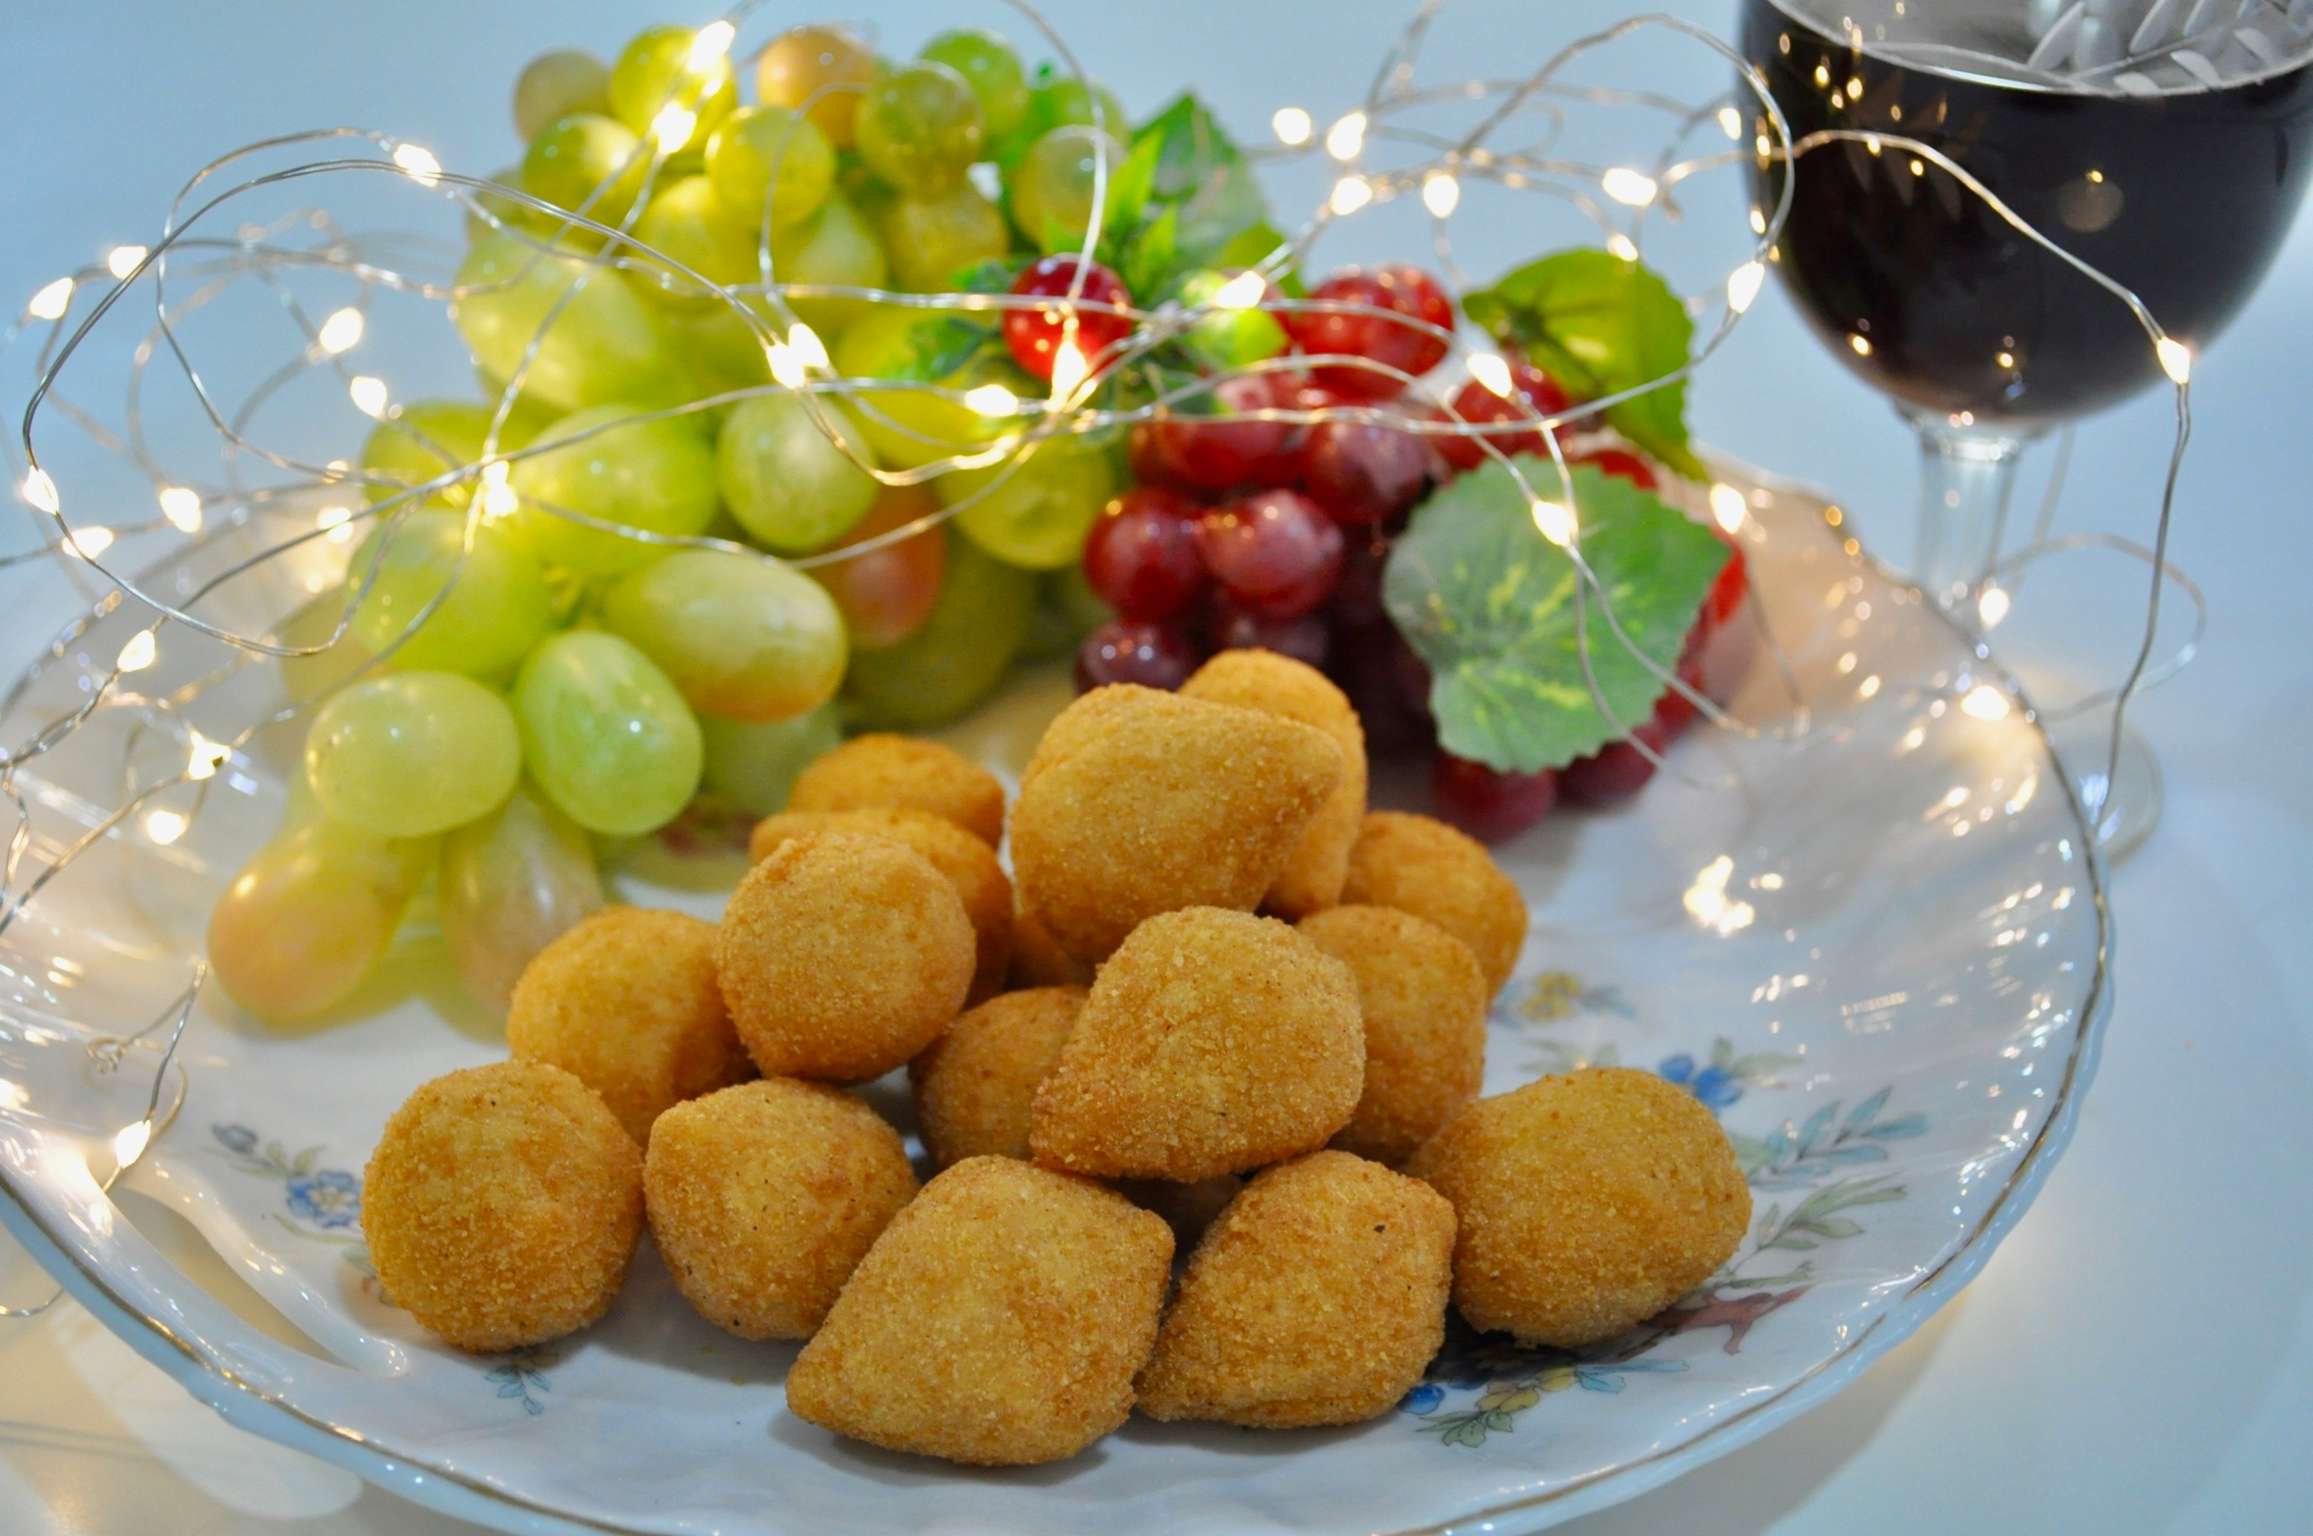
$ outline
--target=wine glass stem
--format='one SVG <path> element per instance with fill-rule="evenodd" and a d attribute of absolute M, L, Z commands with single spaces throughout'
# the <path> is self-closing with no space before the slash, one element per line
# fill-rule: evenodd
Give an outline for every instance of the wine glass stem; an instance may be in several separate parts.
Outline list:
<path fill-rule="evenodd" d="M 1999 553 L 2018 463 L 2028 439 L 2010 432 L 1954 423 L 1947 416 L 1911 416 L 1922 450 L 1922 481 L 1917 544 L 1913 566 L 1914 578 L 1923 591 L 1945 608 L 1973 635 L 1982 628 L 1975 595 Z"/>

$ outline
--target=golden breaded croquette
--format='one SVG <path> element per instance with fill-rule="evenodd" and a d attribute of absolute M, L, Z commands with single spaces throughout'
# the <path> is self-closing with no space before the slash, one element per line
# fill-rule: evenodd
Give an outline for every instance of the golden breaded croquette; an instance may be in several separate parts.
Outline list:
<path fill-rule="evenodd" d="M 1342 776 L 1342 754 L 1331 738 L 1314 727 L 1273 715 L 1125 684 L 1086 692 L 1054 719 L 1029 761 L 1012 817 L 1012 853 L 1023 905 L 1067 953 L 1094 964 L 1106 958 L 1143 919 L 1193 905 L 1252 910 L 1286 864 L 1307 823 Z"/>
<path fill-rule="evenodd" d="M 925 811 L 963 828 L 992 848 L 1002 842 L 1005 804 L 1003 785 L 986 768 L 940 742 L 888 733 L 860 734 L 814 760 L 799 774 L 788 797 L 788 811 L 835 811 L 894 806 Z"/>
<path fill-rule="evenodd" d="M 920 853 L 889 837 L 820 831 L 790 840 L 749 870 L 731 897 L 717 934 L 715 957 L 721 987 L 739 1038 L 764 1074 L 850 1082 L 871 1079 L 907 1061 L 939 1035 L 960 1011 L 975 970 L 975 934 L 952 884 Z"/>
<path fill-rule="evenodd" d="M 1173 1230 L 1177 1246 L 1192 1247 L 1243 1187 L 1244 1181 L 1235 1175 L 1224 1175 L 1187 1184 L 1158 1179 L 1134 1179 L 1113 1181 L 1111 1186 L 1139 1207 L 1163 1218 Z"/>
<path fill-rule="evenodd" d="M 1396 1167 L 1481 1091 L 1488 992 L 1483 975 L 1467 947 L 1430 922 L 1387 907 L 1339 906 L 1303 919 L 1298 930 L 1349 968 L 1358 986 L 1366 1050 L 1364 1089 L 1350 1124 L 1333 1138 L 1334 1147 Z"/>
<path fill-rule="evenodd" d="M 1594 1068 L 1550 1077 L 1468 1106 L 1415 1155 L 1408 1169 L 1450 1199 L 1459 1217 L 1453 1296 L 1464 1317 L 1479 1330 L 1506 1330 L 1524 1344 L 1577 1348 L 1613 1337 L 1661 1311 L 1708 1277 L 1734 1252 L 1749 1224 L 1752 1199 L 1735 1154 L 1713 1115 L 1689 1094 L 1646 1071 Z"/>
<path fill-rule="evenodd" d="M 1011 985 L 1021 989 L 1049 986 L 1089 987 L 1095 967 L 1068 954 L 1039 922 L 1020 905 L 1016 892 L 1012 931 Z"/>
<path fill-rule="evenodd" d="M 805 1346 L 786 1380 L 787 1405 L 797 1416 L 843 1435 L 895 1450 L 979 1465 L 1020 1465 L 1065 1460 L 1123 1423 L 1133 1403 L 1132 1379 L 1149 1355 L 1169 1278 L 1174 1239 L 1164 1222 L 1096 1184 L 1004 1157 L 967 1158 L 939 1175 L 895 1218 L 856 1270 L 818 1334 Z"/>
<path fill-rule="evenodd" d="M 1213 1223 L 1195 1249 L 1137 1387 L 1139 1411 L 1159 1420 L 1212 1420 L 1252 1427 L 1281 1428 L 1350 1424 L 1386 1413 L 1417 1383 L 1442 1344 L 1455 1232 L 1454 1208 L 1424 1184 L 1344 1151 L 1321 1151 L 1265 1170 L 1253 1178 Z"/>
<path fill-rule="evenodd" d="M 422 1085 L 389 1117 L 363 1176 L 361 1224 L 376 1275 L 393 1299 L 427 1329 L 458 1349 L 487 1353 L 542 1343 L 586 1327 L 606 1313 L 623 1282 L 643 1221 L 642 1153 L 598 1095 L 572 1074 L 545 1063 L 511 1060 L 450 1073 Z"/>
<path fill-rule="evenodd" d="M 1311 817 L 1291 855 L 1265 895 L 1262 907 L 1291 921 L 1338 903 L 1349 857 L 1367 807 L 1367 761 L 1362 723 L 1344 692 L 1315 668 L 1266 649 L 1235 649 L 1220 651 L 1198 669 L 1179 690 L 1185 696 L 1261 710 L 1317 727 L 1332 737 L 1344 756 L 1341 779 Z"/>
<path fill-rule="evenodd" d="M 1005 993 L 968 1010 L 908 1066 L 923 1143 L 942 1168 L 976 1155 L 1029 1158 L 1030 1110 L 1037 1088 L 1052 1069 L 1086 999 L 1084 988 L 1052 987 Z"/>
<path fill-rule="evenodd" d="M 1361 1092 L 1364 1048 L 1355 981 L 1346 967 L 1281 921 L 1207 906 L 1156 916 L 1141 924 L 1102 967 L 1057 1064 L 1036 1093 L 1030 1137 L 1036 1161 L 1085 1175 L 1189 1182 L 1259 1167 L 1321 1146 L 1348 1122 Z"/>
<path fill-rule="evenodd" d="M 1511 975 L 1527 934 L 1528 914 L 1523 894 L 1477 841 L 1439 820 L 1410 813 L 1374 812 L 1367 815 L 1352 851 L 1341 902 L 1390 907 L 1427 919 L 1468 946 L 1485 976 L 1489 1002 Z"/>
<path fill-rule="evenodd" d="M 757 824 L 750 837 L 749 853 L 758 862 L 794 835 L 813 830 L 837 830 L 889 836 L 917 850 L 953 883 L 976 934 L 976 966 L 968 1001 L 976 1002 L 1002 991 L 1010 966 L 1013 937 L 1014 892 L 990 845 L 953 823 L 927 812 L 895 807 L 876 807 L 850 811 L 776 813 Z"/>
<path fill-rule="evenodd" d="M 563 1068 L 598 1092 L 639 1146 L 647 1140 L 654 1118 L 675 1104 L 753 1076 L 753 1067 L 732 1026 L 717 981 L 713 953 L 716 925 L 679 912 L 613 907 L 597 912 L 550 942 L 524 969 L 512 994 L 505 1030 L 512 1055 Z"/>
<path fill-rule="evenodd" d="M 659 1117 L 643 1161 L 646 1210 L 653 1237 L 684 1298 L 704 1317 L 743 1339 L 805 1339 L 817 1330 L 853 1270 L 889 1222 L 917 1193 L 917 1181 L 899 1135 L 865 1102 L 834 1087 L 787 1078 L 768 1078 L 733 1087 L 681 1105 Z"/>

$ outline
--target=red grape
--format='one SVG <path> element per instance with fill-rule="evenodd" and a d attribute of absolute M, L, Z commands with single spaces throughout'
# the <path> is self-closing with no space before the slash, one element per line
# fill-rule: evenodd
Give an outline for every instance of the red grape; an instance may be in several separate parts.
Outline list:
<path fill-rule="evenodd" d="M 1048 255 L 1025 268 L 1011 286 L 1012 294 L 1055 299 L 1056 304 L 1005 310 L 1002 327 L 1007 347 L 1021 367 L 1038 379 L 1048 381 L 1053 377 L 1056 350 L 1067 336 L 1068 296 L 1079 272 L 1079 258 L 1072 255 Z M 1133 328 L 1129 317 L 1076 307 L 1075 345 L 1088 368 L 1105 349 L 1126 337 Z M 1128 306 L 1131 298 L 1119 277 L 1106 266 L 1094 261 L 1085 268 L 1079 303 Z"/>
<path fill-rule="evenodd" d="M 1270 372 L 1229 376 L 1214 386 L 1211 415 L 1168 411 L 1150 424 L 1148 448 L 1162 472 L 1157 478 L 1208 491 L 1224 491 L 1247 485 L 1278 485 L 1289 480 L 1302 428 L 1290 422 L 1230 419 L 1233 413 L 1296 407 L 1297 387 L 1285 373 Z"/>
<path fill-rule="evenodd" d="M 1368 625 L 1344 625 L 1337 629 L 1331 644 L 1332 675 L 1351 700 L 1365 731 L 1369 752 L 1378 758 L 1401 757 L 1430 747 L 1434 742 L 1434 727 L 1426 708 L 1428 673 L 1394 626 L 1385 622 Z"/>
<path fill-rule="evenodd" d="M 1187 608 L 1205 584 L 1206 574 L 1198 549 L 1197 524 L 1201 509 L 1183 496 L 1160 487 L 1139 486 L 1110 502 L 1088 534 L 1083 553 L 1084 574 L 1093 591 L 1126 619 L 1151 620 L 1170 618 Z"/>
<path fill-rule="evenodd" d="M 1724 624 L 1739 610 L 1747 595 L 1746 562 L 1742 549 L 1729 540 L 1729 558 L 1704 601 L 1701 620 L 1714 629 Z"/>
<path fill-rule="evenodd" d="M 1359 356 L 1411 375 L 1423 375 L 1445 357 L 1449 344 L 1443 336 L 1383 314 L 1295 311 L 1281 317 L 1302 353 Z M 1450 331 L 1454 324 L 1452 305 L 1436 281 L 1420 269 L 1403 263 L 1368 269 L 1351 269 L 1335 274 L 1310 292 L 1311 299 L 1368 306 Z M 1316 383 L 1345 397 L 1372 400 L 1394 397 L 1406 386 L 1389 374 L 1343 364 L 1316 368 Z"/>
<path fill-rule="evenodd" d="M 1534 773 L 1503 772 L 1439 749 L 1432 761 L 1432 786 L 1434 799 L 1442 817 L 1480 841 L 1491 844 L 1506 841 L 1541 820 L 1555 803 L 1559 790 L 1559 774 L 1547 769 Z"/>
<path fill-rule="evenodd" d="M 1595 808 L 1613 804 L 1636 794 L 1653 776 L 1657 767 L 1628 739 L 1608 743 L 1595 753 L 1567 765 L 1559 773 L 1559 788 L 1569 802 Z M 1693 706 L 1674 692 L 1665 695 L 1665 702 L 1674 701 L 1686 711 L 1676 724 L 1666 724 L 1664 708 L 1659 704 L 1655 716 L 1637 726 L 1630 735 L 1659 754 L 1663 752 L 1693 712 Z"/>
<path fill-rule="evenodd" d="M 1431 479 L 1432 451 L 1422 435 L 1376 424 L 1347 420 L 1320 422 L 1311 428 L 1299 454 L 1300 483 L 1335 521 L 1348 525 L 1376 524 L 1413 505 Z M 1314 391 L 1304 396 L 1304 404 L 1331 403 L 1309 400 Z"/>
<path fill-rule="evenodd" d="M 946 569 L 946 538 L 935 525 L 899 541 L 853 557 L 816 567 L 809 574 L 830 592 L 843 616 L 853 645 L 866 648 L 892 645 L 912 634 L 928 620 L 938 600 Z M 937 517 L 939 502 L 924 488 L 895 488 L 884 491 L 869 512 L 836 547 L 849 547 L 927 517 Z"/>
<path fill-rule="evenodd" d="M 1267 649 L 1322 669 L 1330 653 L 1330 633 L 1324 620 L 1314 613 L 1288 619 L 1263 618 L 1223 598 L 1215 600 L 1207 625 L 1207 637 L 1213 649 Z"/>
<path fill-rule="evenodd" d="M 1079 692 L 1110 684 L 1127 683 L 1169 690 L 1178 688 L 1194 670 L 1198 659 L 1182 632 L 1172 624 L 1120 619 L 1100 625 L 1085 638 L 1078 649 L 1075 668 L 1076 683 Z"/>
<path fill-rule="evenodd" d="M 1260 618 L 1291 619 L 1314 609 L 1332 590 L 1342 561 L 1344 541 L 1341 530 L 1309 497 L 1290 490 L 1268 490 L 1225 504 L 1206 514 L 1199 526 L 1199 546 L 1206 565 L 1237 605 Z"/>
<path fill-rule="evenodd" d="M 1635 453 L 1620 448 L 1601 448 L 1577 455 L 1568 455 L 1569 468 L 1587 463 L 1607 475 L 1624 478 L 1641 489 L 1652 492 L 1658 488 L 1659 481 L 1651 465 L 1643 458 Z"/>
<path fill-rule="evenodd" d="M 1356 627 L 1379 623 L 1384 619 L 1383 584 L 1388 546 L 1387 540 L 1360 533 L 1350 535 L 1328 611 L 1337 626 Z"/>
<path fill-rule="evenodd" d="M 1512 390 L 1510 397 L 1500 396 L 1475 379 L 1465 383 L 1452 400 L 1453 412 L 1465 422 L 1484 425 L 1527 421 L 1564 414 L 1572 405 L 1571 397 L 1552 377 L 1511 349 L 1502 352 L 1510 371 Z M 1473 469 L 1487 458 L 1477 439 L 1447 436 L 1436 439 L 1440 454 L 1456 469 Z M 1522 432 L 1490 433 L 1486 439 L 1507 456 L 1525 452 L 1547 454 L 1547 446 L 1539 425 Z"/>

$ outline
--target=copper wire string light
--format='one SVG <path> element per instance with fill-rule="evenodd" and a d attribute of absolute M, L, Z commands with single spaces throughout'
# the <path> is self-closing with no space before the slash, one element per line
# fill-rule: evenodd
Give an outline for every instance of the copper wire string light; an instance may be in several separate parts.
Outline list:
<path fill-rule="evenodd" d="M 1410 196 L 1427 212 L 1439 265 L 1459 283 L 1451 230 L 1472 181 L 1547 197 L 1574 210 L 1614 254 L 1637 261 L 1652 220 L 1679 215 L 1681 188 L 1708 172 L 1795 161 L 1839 143 L 1916 156 L 2113 299 L 2114 322 L 2139 328 L 2174 390 L 2175 430 L 2148 558 L 2153 571 L 2141 640 L 2125 681 L 2110 691 L 2114 763 L 2126 704 L 2151 675 L 2178 469 L 2189 439 L 2192 357 L 2133 293 L 2030 224 L 1944 151 L 1910 137 L 1846 129 L 1793 137 L 1762 76 L 1721 39 L 1676 17 L 1640 15 L 1566 44 L 1525 76 L 1425 84 L 1416 68 L 1441 0 L 1424 0 L 1390 46 L 1359 104 L 1325 124 L 1295 104 L 1268 117 L 1276 142 L 1255 157 L 1325 162 L 1325 195 L 1289 236 L 1203 301 L 1115 307 L 1081 297 L 1111 190 L 1105 156 L 1095 156 L 1092 198 L 1050 392 L 1029 398 L 1005 388 L 845 376 L 794 304 L 815 299 L 966 316 L 1051 307 L 1053 299 L 1004 293 L 931 293 L 787 280 L 772 255 L 770 207 L 757 234 L 757 280 L 724 286 L 633 233 L 650 187 L 694 128 L 677 82 L 628 161 L 576 209 L 444 165 L 430 150 L 388 134 L 344 127 L 278 136 L 218 156 L 187 180 L 149 244 L 124 245 L 30 294 L 0 343 L 35 342 L 32 386 L 6 466 L 37 537 L 0 563 L 49 558 L 111 611 L 132 602 L 150 617 L 70 710 L 0 749 L 0 793 L 15 821 L 0 862 L 0 937 L 74 860 L 166 793 L 190 786 L 196 798 L 163 827 L 180 837 L 210 779 L 261 731 L 308 713 L 319 700 L 292 700 L 218 740 L 193 727 L 186 709 L 243 668 L 330 650 L 380 575 L 385 549 L 348 574 L 329 632 L 317 641 L 239 631 L 202 611 L 206 598 L 258 566 L 324 539 L 343 543 L 447 491 L 465 489 L 465 549 L 484 523 L 526 509 L 642 544 L 778 558 L 722 539 L 637 530 L 515 492 L 509 472 L 520 460 L 638 422 L 690 416 L 762 394 L 794 395 L 832 444 L 885 487 L 918 486 L 956 469 L 994 470 L 973 493 L 857 543 L 782 562 L 803 569 L 852 560 L 919 534 L 993 494 L 1047 442 L 1123 429 L 1211 397 L 1229 378 L 1318 365 L 1386 374 L 1434 416 L 1364 405 L 1266 406 L 1239 416 L 1282 423 L 1363 422 L 1471 443 L 1515 480 L 1536 530 L 1573 568 L 1576 653 L 1591 697 L 1618 736 L 1658 766 L 1663 759 L 1609 708 L 1593 667 L 1594 645 L 1618 646 L 1720 729 L 1795 737 L 1809 728 L 1805 700 L 1758 604 L 1750 606 L 1795 710 L 1773 733 L 1735 717 L 1633 642 L 1586 558 L 1564 440 L 1581 417 L 1682 382 L 1715 355 L 1754 304 L 1790 212 L 1793 177 L 1743 231 L 1743 258 L 1685 298 L 1704 328 L 1682 366 L 1558 416 L 1543 416 L 1509 389 L 1509 367 L 1492 345 L 1370 304 L 1287 297 L 1278 282 L 1324 233 L 1370 209 Z M 576 267 L 502 386 L 480 454 L 469 463 L 406 424 L 451 466 L 417 484 L 375 476 L 317 449 L 260 442 L 252 422 L 292 382 L 327 376 L 365 418 L 399 420 L 390 381 L 360 365 L 387 327 L 377 301 L 389 295 L 442 307 L 524 278 L 549 259 Z M 727 310 L 762 351 L 770 380 L 599 423 L 585 432 L 505 449 L 500 435 L 551 328 L 589 283 L 618 281 L 636 273 Z M 1349 314 L 1422 333 L 1450 347 L 1458 373 L 1441 386 L 1356 355 L 1284 356 L 1188 380 L 1132 407 L 1103 403 L 1101 388 L 1201 321 L 1256 306 L 1271 312 Z M 403 232 L 352 235 L 325 205 L 234 225 L 247 201 L 276 188 L 327 190 L 381 179 L 437 197 L 479 226 L 532 248 L 530 264 L 497 285 L 461 285 L 407 264 Z M 176 771 L 126 783 L 118 803 L 44 860 L 34 860 L 33 812 L 19 774 L 99 715 L 119 712 L 174 746 Z M 279 305 L 295 348 L 236 401 L 220 400 L 184 338 L 185 323 L 227 293 L 251 287 Z M 1737 99 L 1682 100 L 1660 93 L 1569 83 L 1568 67 L 1609 44 L 1646 31 L 1723 60 L 1741 81 Z M 151 589 L 107 558 L 131 534 L 195 539 L 256 520 L 296 517 L 307 525 L 176 595 Z M 150 485 L 156 514 L 97 522 L 41 449 L 58 420 Z M 149 294 L 151 322 L 128 351 L 129 382 L 118 426 L 68 398 L 76 364 L 107 314 Z M 223 481 L 191 473 L 149 438 L 144 399 L 150 366 L 164 356 L 225 452 Z M 1597 164 L 1558 152 L 1570 109 L 1631 113 L 1661 125 L 1660 149 L 1635 163 Z M 202 680 L 162 696 L 136 688 L 176 629 L 223 643 L 229 657 Z M 990 440 L 946 441 L 898 419 L 880 403 L 906 393 L 947 402 L 998 429 Z M 886 468 L 864 453 L 831 404 L 936 454 L 915 467 Z M 206 973 L 197 960 L 163 1049 L 137 1155 L 160 1124 L 161 1087 Z M 749 2 L 699 29 L 692 69 L 722 65 L 758 6 Z M 1465 375 L 1518 407 L 1506 420 L 1472 424 L 1448 400 Z M 1732 537 L 1745 528 L 1749 504 L 1733 486 L 1711 485 L 1704 510 Z M 451 594 L 454 577 L 350 677 L 382 667 Z M 1538 432 L 1553 472 L 1540 486 L 1497 445 Z M 2044 518 L 2033 544 L 1989 572 L 2004 603 L 2025 563 L 2054 548 Z M 1090 81 L 1066 43 L 1031 5 L 1008 0 L 1078 81 Z M 1087 354 L 1077 324 L 1090 314 L 1128 321 L 1125 337 Z M 616 221 L 596 216 L 602 191 L 636 171 L 643 190 Z M 1417 110 L 1463 105 L 1475 118 L 1458 136 L 1409 122 Z"/>

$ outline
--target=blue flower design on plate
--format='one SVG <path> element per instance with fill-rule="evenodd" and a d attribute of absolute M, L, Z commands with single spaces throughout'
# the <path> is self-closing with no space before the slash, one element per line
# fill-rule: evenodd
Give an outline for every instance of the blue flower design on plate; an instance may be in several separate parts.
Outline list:
<path fill-rule="evenodd" d="M 1715 1111 L 1734 1104 L 1743 1096 L 1743 1085 L 1728 1071 L 1716 1065 L 1705 1065 L 1698 1068 L 1694 1057 L 1687 1053 L 1679 1053 L 1665 1059 L 1658 1068 L 1659 1075 L 1667 1081 L 1685 1088 L 1706 1107 Z"/>
<path fill-rule="evenodd" d="M 212 1127 L 213 1137 L 229 1152 L 245 1156 L 252 1154 L 258 1145 L 258 1135 L 251 1127 L 239 1124 L 219 1124 Z"/>
<path fill-rule="evenodd" d="M 287 1203 L 293 1213 L 324 1229 L 340 1229 L 357 1225 L 360 1213 L 360 1181 L 345 1170 L 325 1169 L 310 1174 L 289 1179 L 286 1186 Z"/>
<path fill-rule="evenodd" d="M 1440 1386 L 1427 1382 L 1414 1386 L 1399 1403 L 1399 1411 L 1417 1415 L 1428 1414 L 1435 1410 L 1443 1400 L 1445 1393 Z"/>

